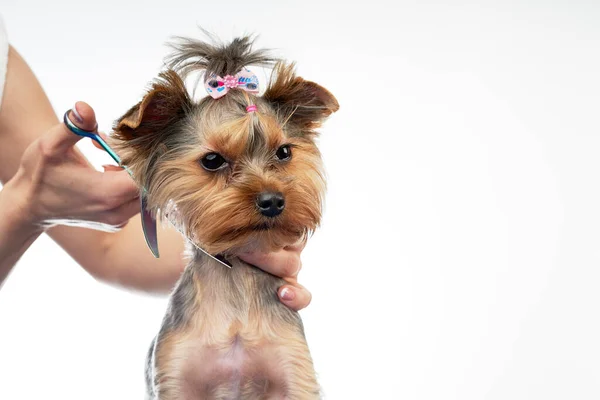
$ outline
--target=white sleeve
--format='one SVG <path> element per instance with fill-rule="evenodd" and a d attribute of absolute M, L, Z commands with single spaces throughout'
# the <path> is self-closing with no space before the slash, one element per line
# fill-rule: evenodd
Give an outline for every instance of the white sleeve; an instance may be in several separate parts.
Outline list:
<path fill-rule="evenodd" d="M 4 24 L 4 23 L 0 14 L 0 108 L 2 104 L 2 97 L 4 90 L 7 69 L 8 55 L 8 51 L 9 47 L 8 40 Z"/>

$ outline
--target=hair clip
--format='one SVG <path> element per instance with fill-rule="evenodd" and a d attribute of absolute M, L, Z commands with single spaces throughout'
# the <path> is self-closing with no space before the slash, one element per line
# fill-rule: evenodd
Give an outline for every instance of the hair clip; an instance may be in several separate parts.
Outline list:
<path fill-rule="evenodd" d="M 214 74 L 209 77 L 205 82 L 205 88 L 210 96 L 217 99 L 227 94 L 230 89 L 235 88 L 241 89 L 251 93 L 259 93 L 259 81 L 255 74 L 246 68 L 244 68 L 235 75 L 227 75 L 224 77 L 218 76 Z"/>

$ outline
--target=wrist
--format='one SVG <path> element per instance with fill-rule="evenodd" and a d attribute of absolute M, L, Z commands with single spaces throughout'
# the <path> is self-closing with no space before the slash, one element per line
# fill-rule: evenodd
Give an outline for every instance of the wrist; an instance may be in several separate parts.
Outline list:
<path fill-rule="evenodd" d="M 20 172 L 17 172 L 13 178 L 4 185 L 0 193 L 0 209 L 5 217 L 6 224 L 6 228 L 13 233 L 28 234 L 39 234 L 44 230 L 41 224 L 34 218 L 31 205 L 31 201 L 32 197 L 29 188 L 25 181 L 21 176 Z"/>
<path fill-rule="evenodd" d="M 0 286 L 1 286 L 13 267 L 18 261 L 22 255 L 43 231 L 40 225 L 31 222 L 27 217 L 27 201 L 20 189 L 16 182 L 11 179 L 0 191 Z"/>

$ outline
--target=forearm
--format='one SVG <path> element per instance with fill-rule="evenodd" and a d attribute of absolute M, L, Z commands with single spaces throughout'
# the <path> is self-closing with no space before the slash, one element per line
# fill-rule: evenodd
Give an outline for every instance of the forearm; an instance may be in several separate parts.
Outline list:
<path fill-rule="evenodd" d="M 49 101 L 36 78 L 25 62 L 15 50 L 11 47 L 9 51 L 6 80 L 0 110 L 0 182 L 4 183 L 11 179 L 19 167 L 22 154 L 31 143 L 59 121 Z"/>
<path fill-rule="evenodd" d="M 160 294 L 166 294 L 171 290 L 183 270 L 184 264 L 182 256 L 184 242 L 179 233 L 171 229 L 158 227 L 158 241 L 161 255 L 159 259 L 154 258 L 147 246 L 142 233 L 140 216 L 136 215 L 121 231 L 114 233 L 106 233 L 85 229 L 61 226 L 56 226 L 48 231 L 49 236 L 54 240 L 96 279 L 131 290 L 138 290 Z"/>
<path fill-rule="evenodd" d="M 40 227 L 28 222 L 24 215 L 24 211 L 20 204 L 20 200 L 21 196 L 17 193 L 18 189 L 13 182 L 8 182 L 0 192 L 0 212 L 2 213 L 0 217 L 0 288 L 14 266 L 23 254 L 43 231 Z"/>

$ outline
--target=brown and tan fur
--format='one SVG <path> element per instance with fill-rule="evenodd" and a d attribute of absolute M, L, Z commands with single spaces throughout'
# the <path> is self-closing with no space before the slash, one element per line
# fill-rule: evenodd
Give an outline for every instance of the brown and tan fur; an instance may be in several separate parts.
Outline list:
<path fill-rule="evenodd" d="M 128 111 L 116 124 L 113 144 L 140 184 L 147 189 L 150 208 L 176 220 L 188 237 L 212 254 L 219 254 L 231 264 L 231 269 L 224 267 L 190 245 L 188 253 L 189 263 L 172 294 L 164 321 L 149 353 L 147 373 L 149 400 L 236 399 L 315 399 L 321 396 L 299 315 L 279 302 L 276 291 L 284 281 L 239 260 L 235 255 L 244 250 L 273 250 L 305 238 L 319 225 L 325 185 L 320 154 L 315 144 L 316 130 L 327 117 L 339 108 L 336 99 L 321 86 L 296 76 L 292 65 L 278 63 L 265 94 L 259 97 L 237 89 L 216 100 L 208 96 L 195 103 L 190 97 L 182 79 L 196 68 L 206 73 L 234 74 L 243 66 L 252 64 L 269 65 L 273 60 L 263 51 L 252 51 L 249 38 L 240 38 L 227 45 L 217 45 L 185 39 L 180 42 L 169 69 L 162 73 L 141 102 Z M 275 217 L 266 217 L 257 210 L 256 197 L 265 190 L 280 192 L 285 197 L 285 210 Z M 219 171 L 207 171 L 199 161 L 209 153 L 219 153 L 228 164 Z M 292 152 L 291 159 L 281 160 L 276 157 L 278 149 L 288 144 Z M 245 106 L 257 105 L 257 112 L 248 113 Z"/>

